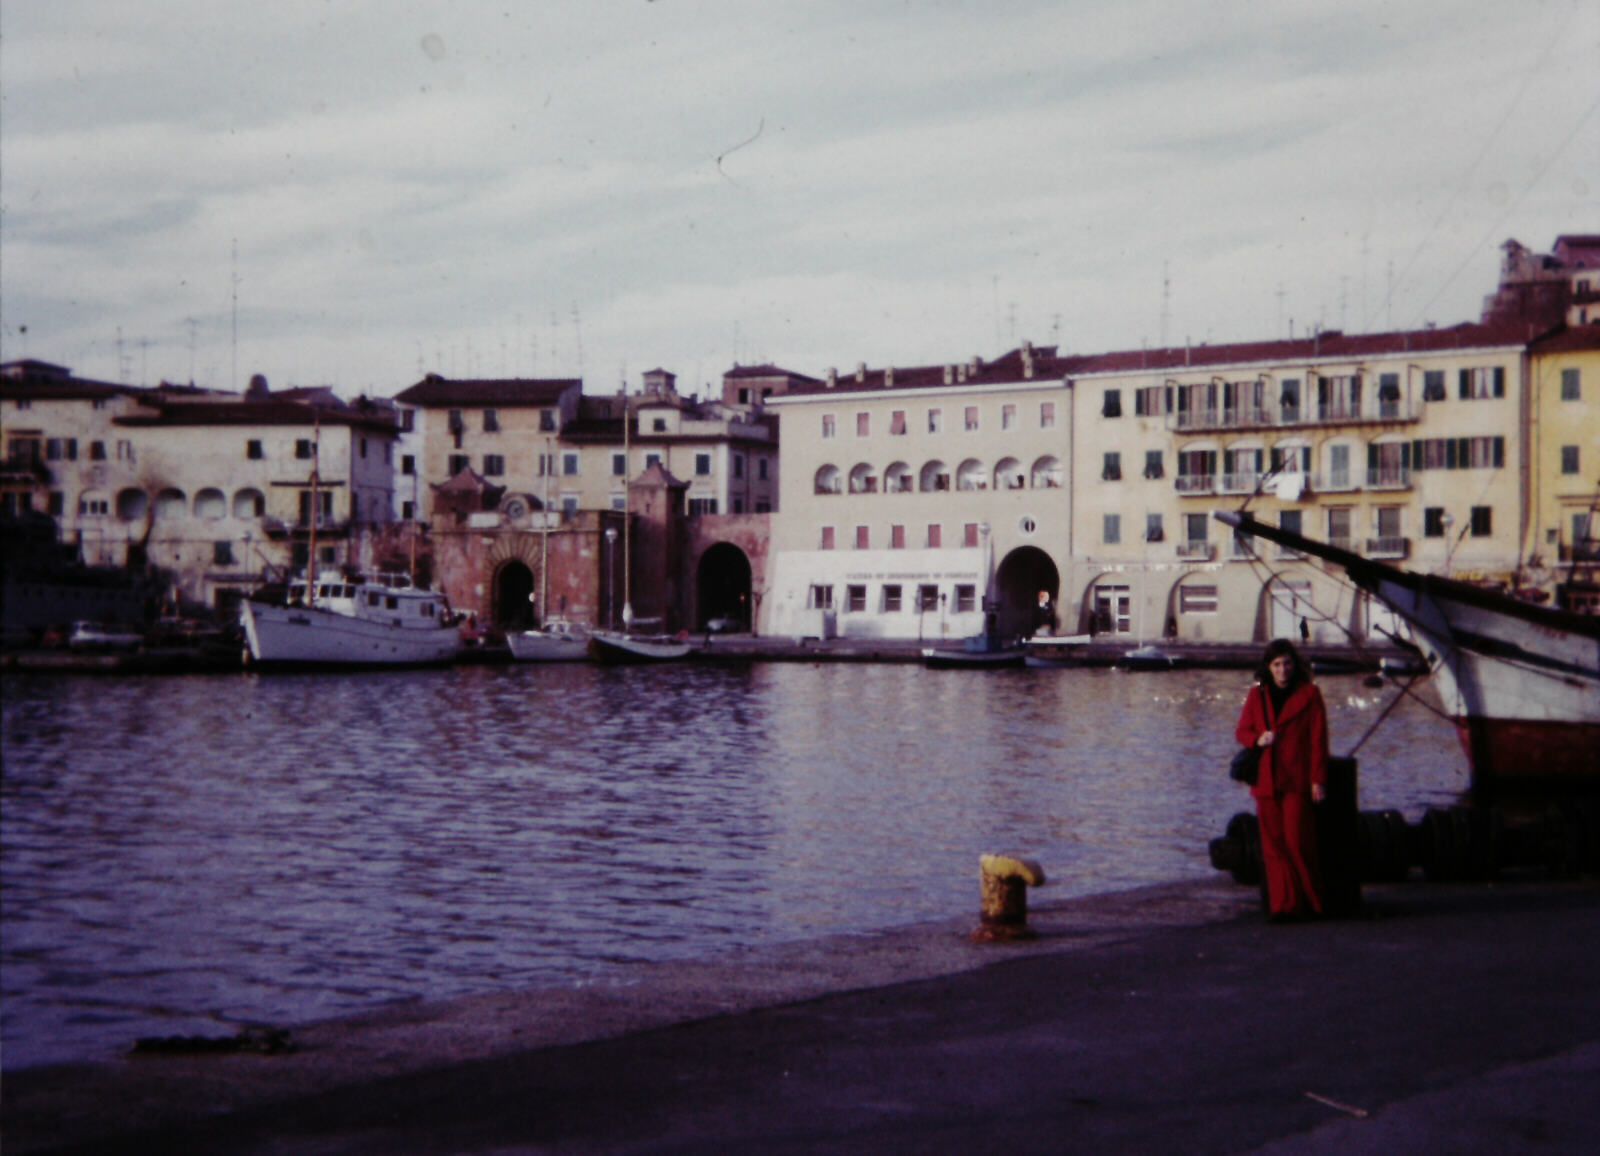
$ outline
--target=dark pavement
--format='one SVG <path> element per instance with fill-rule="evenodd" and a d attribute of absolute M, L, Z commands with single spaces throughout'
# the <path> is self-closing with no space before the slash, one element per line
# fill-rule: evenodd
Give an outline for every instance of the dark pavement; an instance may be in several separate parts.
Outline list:
<path fill-rule="evenodd" d="M 1594 1152 L 1600 1131 L 1600 884 L 1593 881 L 1368 887 L 1365 913 L 1350 920 L 1270 927 L 1254 913 L 1254 894 L 1220 879 L 1034 906 L 1035 944 L 974 947 L 960 934 L 974 919 L 752 953 L 746 958 L 644 969 L 637 982 L 406 1009 L 295 1031 L 305 1048 L 296 1055 L 145 1059 L 7 1074 L 4 1087 L 3 1146 L 9 1152 L 441 1153 L 1222 1152 Z"/>

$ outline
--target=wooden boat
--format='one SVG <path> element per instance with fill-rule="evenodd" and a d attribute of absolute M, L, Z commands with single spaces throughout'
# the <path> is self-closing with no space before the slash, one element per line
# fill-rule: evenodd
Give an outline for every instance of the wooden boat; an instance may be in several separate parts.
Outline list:
<path fill-rule="evenodd" d="M 1461 581 L 1402 570 L 1255 520 L 1250 515 L 1220 512 L 1215 516 L 1239 532 L 1258 536 L 1343 566 L 1352 581 L 1405 620 L 1471 762 L 1474 794 L 1483 802 L 1499 792 L 1539 794 L 1600 790 L 1600 619 L 1523 601 Z"/>
<path fill-rule="evenodd" d="M 450 663 L 462 647 L 456 623 L 442 594 L 414 588 L 407 575 L 383 574 L 370 580 L 352 581 L 341 575 L 321 575 L 312 587 L 302 578 L 290 583 L 283 604 L 248 598 L 241 603 L 240 615 L 251 663 L 264 666 L 415 666 Z"/>
<path fill-rule="evenodd" d="M 589 637 L 589 653 L 598 661 L 612 665 L 668 662 L 685 659 L 695 648 L 688 640 L 666 635 L 636 635 L 610 631 L 602 632 L 596 631 Z"/>
<path fill-rule="evenodd" d="M 1163 671 L 1175 669 L 1186 665 L 1186 659 L 1154 645 L 1144 645 L 1128 651 L 1115 661 L 1114 665 L 1121 669 L 1132 671 Z"/>
<path fill-rule="evenodd" d="M 507 633 L 506 642 L 515 661 L 540 663 L 585 661 L 590 658 L 590 636 L 587 631 L 569 622 L 558 620 L 547 624 L 541 629 Z"/>
<path fill-rule="evenodd" d="M 1018 667 L 1025 665 L 1026 653 L 1021 646 L 1005 644 L 990 635 L 981 634 L 964 638 L 962 649 L 931 647 L 922 649 L 923 665 L 930 669 L 976 669 Z"/>

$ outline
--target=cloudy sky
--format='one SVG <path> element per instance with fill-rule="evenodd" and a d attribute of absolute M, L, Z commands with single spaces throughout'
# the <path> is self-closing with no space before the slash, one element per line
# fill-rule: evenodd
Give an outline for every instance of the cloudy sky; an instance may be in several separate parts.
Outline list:
<path fill-rule="evenodd" d="M 1600 232 L 1600 12 L 1593 0 L 1357 0 L 1265 3 L 1213 0 L 537 0 L 515 4 L 438 0 L 6 0 L 0 17 L 0 354 L 64 363 L 85 377 L 241 388 L 250 375 L 389 396 L 432 370 L 451 376 L 584 376 L 588 392 L 608 391 L 659 364 L 692 390 L 737 363 L 769 361 L 819 376 L 831 366 L 922 364 L 995 355 L 1025 339 L 1078 352 L 1280 336 L 1318 324 L 1354 332 L 1476 319 L 1507 236 L 1544 251 L 1561 232 Z"/>

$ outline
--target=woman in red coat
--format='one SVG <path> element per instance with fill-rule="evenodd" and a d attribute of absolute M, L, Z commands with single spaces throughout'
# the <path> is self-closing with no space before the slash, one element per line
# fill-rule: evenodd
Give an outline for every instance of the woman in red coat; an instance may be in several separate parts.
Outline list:
<path fill-rule="evenodd" d="M 1263 865 L 1271 917 L 1279 921 L 1322 914 L 1323 906 L 1313 805 L 1324 799 L 1329 743 L 1326 710 L 1319 689 L 1311 682 L 1309 668 L 1291 643 L 1280 638 L 1271 643 L 1265 653 L 1257 684 L 1250 689 L 1235 730 L 1239 744 L 1261 748 L 1258 777 L 1251 790 L 1257 805 Z"/>

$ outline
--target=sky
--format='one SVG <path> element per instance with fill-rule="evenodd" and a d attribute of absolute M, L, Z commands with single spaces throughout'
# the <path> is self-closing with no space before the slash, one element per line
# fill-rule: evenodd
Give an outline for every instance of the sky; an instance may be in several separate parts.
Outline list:
<path fill-rule="evenodd" d="M 693 393 L 736 364 L 772 363 L 820 378 L 831 367 L 937 364 L 998 355 L 1025 340 L 1075 353 L 1289 336 L 1317 326 L 1357 333 L 1477 320 L 1508 237 L 1545 252 L 1561 233 L 1600 233 L 1600 7 L 1591 0 L 1347 0 L 1328 2 L 1036 0 L 282 0 L 252 4 L 189 0 L 10 0 L 0 6 L 0 359 L 39 358 L 100 380 L 241 389 L 258 372 L 274 386 L 332 385 L 343 395 L 391 396 L 433 371 L 449 377 L 583 377 L 587 393 L 610 392 L 661 366 Z"/>

